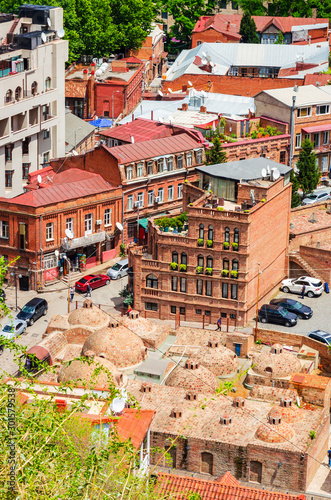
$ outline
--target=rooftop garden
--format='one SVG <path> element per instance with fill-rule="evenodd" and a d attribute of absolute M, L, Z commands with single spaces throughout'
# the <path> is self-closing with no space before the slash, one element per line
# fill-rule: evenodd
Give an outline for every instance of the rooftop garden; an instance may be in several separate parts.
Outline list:
<path fill-rule="evenodd" d="M 234 131 L 227 135 L 225 132 L 226 127 L 222 125 L 214 130 L 210 127 L 206 135 L 206 139 L 212 142 L 216 135 L 220 140 L 220 142 L 224 144 L 237 142 L 239 141 L 257 139 L 265 137 L 265 138 L 277 136 L 283 134 L 284 132 L 279 130 L 275 127 L 268 125 L 264 127 L 259 126 L 259 123 L 254 122 L 250 122 L 249 132 L 242 136 L 238 135 Z"/>
<path fill-rule="evenodd" d="M 165 216 L 154 220 L 154 224 L 159 227 L 160 231 L 167 232 L 171 232 L 176 234 L 181 233 L 186 233 L 188 230 L 188 217 L 186 212 L 183 213 L 175 217 L 170 218 Z"/>

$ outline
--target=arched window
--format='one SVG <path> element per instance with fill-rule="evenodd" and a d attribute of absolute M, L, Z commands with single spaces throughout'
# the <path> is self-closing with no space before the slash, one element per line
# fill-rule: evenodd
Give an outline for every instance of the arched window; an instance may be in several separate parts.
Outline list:
<path fill-rule="evenodd" d="M 213 238 L 213 227 L 214 226 L 210 225 L 208 227 L 208 240 L 211 240 L 212 242 Z"/>
<path fill-rule="evenodd" d="M 158 279 L 155 275 L 151 274 L 148 274 L 146 278 L 146 286 L 147 288 L 151 288 L 158 289 Z"/>
<path fill-rule="evenodd" d="M 15 90 L 15 100 L 19 100 L 21 97 L 22 90 L 21 87 L 18 86 Z"/>
<path fill-rule="evenodd" d="M 250 468 L 249 481 L 261 483 L 262 481 L 262 463 L 257 461 L 251 461 L 250 464 Z"/>
<path fill-rule="evenodd" d="M 225 270 L 229 270 L 229 260 L 227 259 L 223 259 L 223 269 Z"/>
<path fill-rule="evenodd" d="M 172 262 L 174 262 L 178 264 L 178 254 L 175 250 L 173 253 L 172 251 Z"/>
<path fill-rule="evenodd" d="M 239 244 L 239 230 L 240 229 L 236 228 L 234 230 L 234 242 L 238 244 Z"/>
<path fill-rule="evenodd" d="M 187 254 L 183 252 L 181 255 L 181 264 L 187 265 Z"/>
<path fill-rule="evenodd" d="M 238 271 L 239 267 L 239 263 L 237 259 L 233 259 L 232 262 L 232 270 L 234 271 Z"/>
<path fill-rule="evenodd" d="M 226 242 L 230 242 L 230 231 L 229 227 L 226 227 L 225 230 L 225 234 L 224 239 L 225 237 L 224 241 Z"/>
<path fill-rule="evenodd" d="M 203 452 L 202 454 L 201 452 L 201 461 L 200 472 L 202 473 L 206 473 L 212 475 L 213 475 L 213 456 L 212 454 L 207 452 Z"/>
<path fill-rule="evenodd" d="M 31 94 L 34 95 L 38 92 L 37 91 L 38 86 L 36 81 L 34 81 L 31 86 Z"/>
<path fill-rule="evenodd" d="M 206 267 L 209 268 L 213 268 L 213 258 L 211 256 L 207 256 L 206 263 Z"/>
<path fill-rule="evenodd" d="M 45 88 L 46 92 L 48 90 L 50 90 L 51 86 L 51 78 L 49 77 L 47 77 L 45 81 Z"/>
<path fill-rule="evenodd" d="M 12 90 L 8 90 L 6 93 L 5 99 L 7 103 L 12 101 L 12 94 L 13 96 Z"/>
<path fill-rule="evenodd" d="M 204 239 L 204 226 L 205 225 L 201 224 L 199 226 L 199 239 Z"/>
<path fill-rule="evenodd" d="M 198 255 L 197 260 L 197 266 L 199 267 L 203 267 L 204 265 L 204 259 L 203 255 Z"/>

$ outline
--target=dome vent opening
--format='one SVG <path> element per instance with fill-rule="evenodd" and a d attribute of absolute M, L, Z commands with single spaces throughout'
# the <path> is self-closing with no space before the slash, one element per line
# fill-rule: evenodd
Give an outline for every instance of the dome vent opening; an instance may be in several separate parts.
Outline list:
<path fill-rule="evenodd" d="M 220 424 L 227 426 L 228 425 L 232 423 L 232 418 L 228 415 L 223 415 L 220 419 Z"/>
<path fill-rule="evenodd" d="M 171 417 L 176 418 L 177 418 L 177 419 L 182 417 L 182 412 L 181 410 L 177 408 L 173 408 L 171 411 Z"/>
<path fill-rule="evenodd" d="M 141 392 L 148 393 L 150 393 L 152 388 L 151 384 L 150 384 L 146 382 L 144 382 L 143 384 L 142 382 L 141 388 Z"/>
<path fill-rule="evenodd" d="M 212 348 L 216 348 L 220 345 L 219 344 L 218 340 L 210 339 L 208 342 L 208 347 Z"/>
<path fill-rule="evenodd" d="M 245 402 L 244 398 L 240 397 L 235 397 L 233 401 L 233 406 L 240 408 L 244 407 L 245 406 Z"/>
<path fill-rule="evenodd" d="M 292 398 L 286 397 L 287 398 L 282 398 L 281 402 L 281 406 L 284 407 L 290 407 L 292 406 L 292 402 L 293 402 Z"/>
<path fill-rule="evenodd" d="M 196 360 L 190 359 L 188 360 L 187 360 L 185 364 L 185 368 L 191 370 L 197 370 L 199 367 L 199 362 Z"/>
<path fill-rule="evenodd" d="M 190 401 L 197 400 L 197 394 L 193 392 L 191 392 L 191 391 L 186 394 L 186 399 Z"/>

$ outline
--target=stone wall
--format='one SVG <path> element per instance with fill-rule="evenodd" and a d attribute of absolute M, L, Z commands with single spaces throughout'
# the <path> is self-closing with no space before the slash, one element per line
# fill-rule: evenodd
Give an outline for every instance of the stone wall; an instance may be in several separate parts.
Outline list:
<path fill-rule="evenodd" d="M 319 248 L 316 246 L 308 246 L 300 245 L 300 255 L 316 272 L 322 279 L 330 284 L 331 282 L 331 250 L 327 249 Z M 329 230 L 329 236 L 331 239 L 331 230 Z"/>

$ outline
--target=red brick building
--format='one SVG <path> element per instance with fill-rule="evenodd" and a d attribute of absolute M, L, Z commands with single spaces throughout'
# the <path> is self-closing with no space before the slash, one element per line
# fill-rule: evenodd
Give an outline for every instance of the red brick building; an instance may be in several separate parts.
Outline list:
<path fill-rule="evenodd" d="M 38 281 L 41 285 L 68 272 L 68 263 L 63 259 L 64 255 L 69 259 L 72 269 L 88 268 L 114 257 L 121 241 L 121 235 L 116 229 L 116 222 L 121 221 L 121 188 L 113 187 L 99 175 L 75 169 L 56 174 L 49 168 L 37 172 L 42 175 L 42 182 L 35 181 L 28 185 L 29 191 L 12 199 L 0 198 L 1 231 L 0 236 L 0 254 L 10 262 L 19 257 L 13 266 L 20 275 L 19 284 L 21 289 L 36 289 Z M 59 255 L 55 254 L 58 249 Z"/>
<path fill-rule="evenodd" d="M 289 223 L 291 200 L 290 168 L 264 158 L 253 159 L 218 165 L 197 168 L 199 175 L 199 186 L 212 191 L 213 195 L 189 184 L 184 185 L 183 210 L 188 214 L 188 230 L 181 233 L 162 232 L 151 218 L 148 228 L 148 247 L 130 247 L 129 260 L 133 270 L 132 288 L 135 308 L 146 313 L 150 317 L 165 319 L 175 319 L 179 313 L 184 321 L 201 321 L 204 315 L 208 322 L 216 323 L 220 316 L 234 324 L 245 325 L 255 314 L 257 299 L 265 302 L 278 287 L 288 268 L 287 248 L 289 237 Z M 171 263 L 178 263 L 176 270 L 172 268 Z M 263 272 L 259 278 L 259 270 Z"/>

